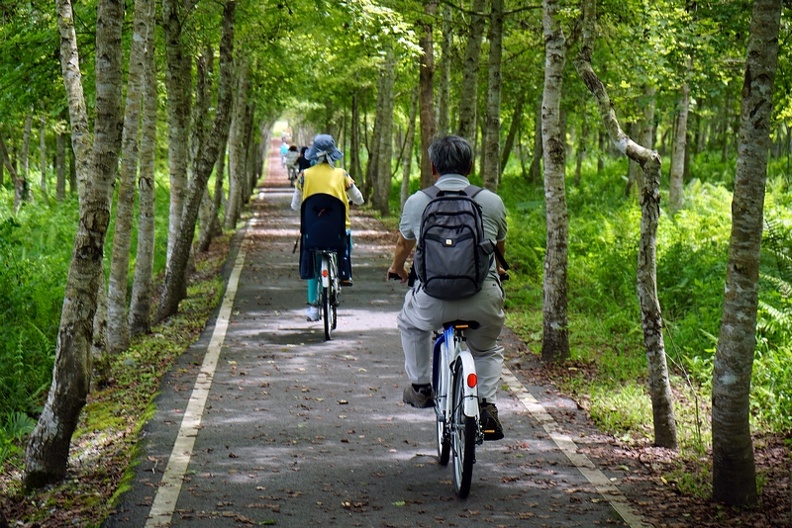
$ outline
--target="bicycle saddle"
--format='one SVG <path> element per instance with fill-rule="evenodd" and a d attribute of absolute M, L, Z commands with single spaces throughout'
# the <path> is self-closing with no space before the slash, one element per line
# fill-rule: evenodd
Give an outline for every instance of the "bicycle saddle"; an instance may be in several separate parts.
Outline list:
<path fill-rule="evenodd" d="M 476 329 L 480 326 L 479 322 L 472 320 L 456 320 L 443 323 L 443 328 L 446 329 L 450 327 L 460 328 L 465 328 Z"/>

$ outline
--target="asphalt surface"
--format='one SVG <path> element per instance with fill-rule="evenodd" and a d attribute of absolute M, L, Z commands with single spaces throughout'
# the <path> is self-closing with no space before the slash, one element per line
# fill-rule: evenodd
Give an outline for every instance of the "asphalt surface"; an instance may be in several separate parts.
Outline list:
<path fill-rule="evenodd" d="M 577 448 L 567 431 L 544 411 L 552 407 L 574 412 L 575 405 L 506 370 L 498 405 L 507 438 L 478 447 L 470 496 L 459 500 L 452 491 L 451 468 L 438 465 L 434 442 L 434 411 L 414 409 L 401 403 L 402 389 L 407 385 L 396 320 L 406 289 L 385 277 L 394 240 L 365 209 L 353 210 L 354 286 L 343 290 L 334 340 L 325 342 L 322 322 L 308 323 L 304 315 L 306 294 L 292 249 L 299 229 L 299 216 L 289 208 L 291 190 L 278 158 L 276 139 L 268 163 L 268 172 L 250 205 L 252 216 L 238 238 L 226 269 L 229 284 L 237 287 L 226 295 L 227 312 L 220 310 L 197 343 L 183 356 L 162 385 L 155 415 L 146 427 L 135 479 L 104 526 L 111 528 L 155 526 L 226 527 L 274 525 L 288 527 L 331 526 L 396 527 L 452 526 L 545 527 L 645 526 L 620 501 L 618 491 Z M 191 396 L 202 393 L 206 399 L 197 416 L 190 416 Z M 185 467 L 163 481 L 168 463 L 179 457 Z M 216 351 L 215 370 L 202 374 L 213 347 Z M 162 508 L 164 490 L 173 493 L 172 503 Z"/>

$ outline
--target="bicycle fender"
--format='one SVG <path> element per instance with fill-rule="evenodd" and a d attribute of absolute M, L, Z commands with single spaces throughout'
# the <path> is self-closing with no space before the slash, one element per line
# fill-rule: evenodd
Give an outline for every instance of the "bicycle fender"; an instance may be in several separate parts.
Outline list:
<path fill-rule="evenodd" d="M 323 287 L 325 288 L 329 287 L 329 259 L 323 256 L 321 260 L 321 282 Z"/>
<path fill-rule="evenodd" d="M 477 420 L 479 416 L 478 395 L 477 386 L 471 388 L 465 383 L 463 383 L 465 396 L 463 406 L 464 414 L 469 417 L 475 417 Z M 473 358 L 469 351 L 465 349 L 460 351 L 458 359 L 460 362 L 461 360 L 463 376 L 467 376 L 468 373 L 475 373 L 475 366 Z"/>

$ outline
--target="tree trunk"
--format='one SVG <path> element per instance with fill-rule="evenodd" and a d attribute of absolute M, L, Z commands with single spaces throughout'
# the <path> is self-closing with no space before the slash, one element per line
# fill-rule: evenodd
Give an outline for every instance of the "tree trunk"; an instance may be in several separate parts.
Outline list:
<path fill-rule="evenodd" d="M 242 143 L 244 134 L 244 117 L 247 104 L 248 67 L 247 60 L 241 59 L 237 71 L 238 75 L 236 88 L 234 94 L 233 113 L 229 135 L 228 144 L 229 174 L 229 195 L 225 219 L 225 229 L 230 230 L 234 229 L 241 215 L 243 199 L 242 193 L 244 186 L 244 147 Z"/>
<path fill-rule="evenodd" d="M 604 169 L 605 152 L 604 151 L 606 142 L 605 141 L 605 134 L 601 131 L 597 134 L 598 146 L 597 173 L 599 177 Z"/>
<path fill-rule="evenodd" d="M 364 196 L 369 196 L 373 195 L 374 181 L 377 177 L 376 173 L 379 167 L 379 155 L 381 151 L 380 144 L 382 140 L 382 132 L 381 130 L 384 120 L 382 116 L 384 100 L 378 96 L 375 105 L 375 112 L 373 128 L 368 144 L 368 151 L 369 153 L 364 184 L 361 190 Z M 382 84 L 386 81 L 382 75 L 377 79 L 377 94 L 381 93 L 384 89 Z"/>
<path fill-rule="evenodd" d="M 643 169 L 637 161 L 628 158 L 627 185 L 625 191 L 625 197 L 635 196 L 639 196 L 643 188 Z M 630 134 L 630 137 L 638 137 L 640 127 L 637 122 L 627 123 L 627 128 Z"/>
<path fill-rule="evenodd" d="M 350 141 L 349 164 L 347 169 L 350 175 L 354 180 L 362 185 L 362 181 L 359 182 L 362 172 L 360 162 L 360 150 L 362 146 L 360 138 L 360 122 L 359 99 L 359 92 L 355 91 L 352 95 L 351 122 L 350 127 Z"/>
<path fill-rule="evenodd" d="M 421 156 L 421 188 L 426 188 L 434 183 L 431 170 L 431 162 L 428 156 L 428 149 L 434 138 L 436 131 L 436 126 L 434 116 L 434 97 L 433 93 L 434 73 L 434 57 L 432 31 L 432 20 L 436 11 L 437 4 L 434 0 L 425 4 L 425 11 L 427 15 L 420 41 L 420 45 L 423 51 L 420 60 L 420 76 L 419 80 L 420 92 Z"/>
<path fill-rule="evenodd" d="M 536 108 L 534 124 L 534 135 L 533 156 L 528 173 L 529 174 L 530 182 L 537 183 L 541 181 L 541 164 L 543 157 L 543 145 L 542 122 L 542 101 L 540 97 Z"/>
<path fill-rule="evenodd" d="M 2 163 L 8 170 L 14 184 L 15 190 L 15 199 L 14 203 L 15 211 L 17 211 L 21 201 L 22 192 L 20 191 L 20 187 L 24 187 L 26 183 L 19 175 L 16 170 L 13 163 L 11 161 L 10 156 L 1 133 L 0 135 L 0 157 L 2 157 Z"/>
<path fill-rule="evenodd" d="M 402 179 L 400 191 L 400 205 L 402 208 L 410 193 L 410 179 L 412 163 L 412 154 L 414 149 L 415 133 L 415 121 L 417 112 L 418 100 L 418 86 L 413 93 L 411 100 L 408 128 L 406 133 L 403 163 Z"/>
<path fill-rule="evenodd" d="M 196 62 L 196 79 L 195 104 L 193 108 L 192 129 L 192 136 L 190 148 L 190 161 L 191 173 L 195 174 L 195 166 L 198 156 L 204 145 L 209 119 L 209 107 L 211 102 L 209 96 L 209 83 L 208 78 L 211 74 L 214 59 L 211 47 L 207 46 L 204 53 L 199 56 Z M 199 231 L 197 249 L 200 253 L 208 249 L 212 237 L 213 221 L 212 215 L 213 209 L 213 203 L 208 185 L 201 200 L 201 205 L 199 209 Z"/>
<path fill-rule="evenodd" d="M 43 199 L 48 203 L 49 201 L 47 181 L 47 159 L 46 136 L 46 116 L 42 115 L 40 118 L 39 139 L 39 155 L 40 177 L 40 191 L 41 189 Z"/>
<path fill-rule="evenodd" d="M 684 178 L 685 158 L 687 147 L 687 136 L 690 92 L 688 84 L 686 82 L 681 88 L 679 101 L 678 112 L 675 119 L 674 134 L 670 171 L 669 194 L 669 207 L 672 213 L 680 210 L 684 205 Z"/>
<path fill-rule="evenodd" d="M 162 298 L 155 319 L 159 321 L 177 312 L 179 303 L 185 296 L 187 277 L 187 266 L 193 239 L 201 199 L 215 163 L 223 136 L 228 134 L 231 117 L 232 105 L 234 18 L 236 4 L 233 0 L 229 0 L 224 4 L 223 19 L 223 33 L 220 48 L 220 71 L 217 108 L 212 129 L 205 148 L 201 153 L 195 176 L 189 183 L 184 210 L 180 223 L 179 236 L 174 247 L 172 266 L 166 272 Z"/>
<path fill-rule="evenodd" d="M 504 171 L 514 145 L 515 140 L 522 125 L 522 114 L 525 98 L 525 93 L 521 90 L 517 95 L 517 97 L 508 133 L 504 145 L 499 166 L 500 168 L 499 181 Z"/>
<path fill-rule="evenodd" d="M 440 78 L 438 88 L 437 136 L 444 136 L 450 134 L 450 98 L 451 100 L 450 88 L 451 82 L 452 44 L 454 33 L 452 23 L 452 10 L 450 5 L 444 4 L 441 9 L 442 11 L 442 35 L 440 73 Z"/>
<path fill-rule="evenodd" d="M 377 167 L 373 181 L 374 185 L 371 200 L 372 206 L 384 216 L 389 215 L 389 198 L 391 186 L 393 147 L 393 99 L 395 60 L 393 49 L 389 47 L 381 75 L 380 89 L 378 95 L 378 107 L 381 108 L 380 118 L 382 122 L 379 128 L 380 133 L 379 150 L 377 157 Z"/>
<path fill-rule="evenodd" d="M 588 144 L 589 128 L 587 115 L 584 110 L 581 114 L 581 125 L 580 132 L 577 143 L 578 145 L 575 154 L 576 158 L 575 162 L 574 183 L 575 187 L 579 187 L 581 183 L 582 173 L 582 164 L 588 154 Z"/>
<path fill-rule="evenodd" d="M 492 0 L 490 3 L 491 9 L 489 29 L 489 50 L 488 73 L 487 106 L 483 138 L 483 151 L 486 155 L 482 159 L 481 171 L 484 187 L 496 193 L 499 184 L 500 172 L 500 115 L 502 76 L 501 72 L 504 13 L 504 0 Z"/>
<path fill-rule="evenodd" d="M 69 169 L 68 174 L 69 190 L 69 194 L 73 196 L 78 194 L 80 185 L 78 181 L 76 153 L 74 147 L 74 138 L 72 137 L 71 141 L 67 143 L 68 163 Z"/>
<path fill-rule="evenodd" d="M 562 120 L 560 104 L 563 84 L 563 72 L 566 55 L 566 41 L 558 20 L 559 0 L 543 0 L 543 24 L 546 47 L 546 55 L 542 112 L 542 130 L 544 161 L 544 182 L 546 206 L 546 253 L 544 265 L 543 300 L 543 333 L 542 360 L 548 362 L 561 362 L 569 357 L 567 313 L 568 217 L 565 193 L 565 135 L 561 126 Z"/>
<path fill-rule="evenodd" d="M 661 159 L 657 153 L 637 144 L 624 134 L 620 127 L 611 101 L 604 86 L 590 66 L 595 36 L 596 10 L 595 0 L 585 0 L 583 4 L 582 46 L 575 62 L 576 71 L 596 100 L 604 124 L 615 146 L 623 153 L 640 164 L 644 171 L 644 185 L 641 192 L 642 213 L 637 276 L 637 291 L 642 314 L 642 322 L 649 374 L 649 390 L 652 403 L 655 432 L 655 445 L 672 449 L 678 448 L 672 396 L 666 361 L 662 330 L 662 320 L 656 285 L 656 236 L 659 214 Z"/>
<path fill-rule="evenodd" d="M 113 0 L 101 0 L 97 6 L 96 48 L 96 109 L 94 151 L 90 150 L 87 115 L 82 87 L 72 7 L 69 0 L 58 0 L 57 7 L 62 71 L 68 100 L 80 183 L 80 220 L 75 238 L 73 254 L 65 289 L 65 296 L 57 342 L 52 384 L 43 410 L 27 445 L 24 484 L 27 488 L 39 487 L 61 480 L 66 474 L 70 442 L 90 387 L 91 364 L 89 355 L 92 339 L 92 328 L 101 278 L 104 244 L 110 213 L 110 188 L 116 174 L 121 138 L 121 36 L 125 3 Z"/>
<path fill-rule="evenodd" d="M 129 313 L 130 332 L 132 336 L 150 332 L 153 263 L 155 243 L 155 171 L 158 99 L 157 94 L 157 76 L 154 43 L 155 28 L 153 19 L 156 4 L 152 1 L 149 6 L 151 19 L 146 36 L 146 50 L 144 76 L 144 92 L 140 141 L 138 191 L 139 198 L 138 213 L 138 235 L 134 274 Z"/>
<path fill-rule="evenodd" d="M 20 174 L 24 179 L 29 181 L 30 177 L 30 147 L 32 132 L 32 124 L 33 118 L 32 113 L 27 113 L 24 124 L 22 146 L 20 154 Z"/>
<path fill-rule="evenodd" d="M 202 227 L 198 245 L 198 251 L 204 252 L 208 250 L 214 237 L 222 233 L 222 228 L 219 216 L 219 212 L 221 208 L 224 194 L 224 183 L 226 152 L 228 141 L 227 134 L 222 140 L 218 153 L 218 158 L 215 163 L 214 173 L 215 175 L 215 183 L 214 190 L 208 214 L 200 219 Z"/>
<path fill-rule="evenodd" d="M 725 91 L 724 103 L 720 117 L 721 156 L 720 163 L 726 163 L 728 156 L 730 134 L 729 133 L 729 123 L 732 116 L 731 105 L 731 91 L 727 85 Z"/>
<path fill-rule="evenodd" d="M 131 43 L 122 142 L 122 160 L 117 202 L 109 283 L 107 298 L 108 330 L 108 352 L 112 354 L 121 352 L 129 347 L 129 328 L 127 312 L 129 263 L 139 151 L 138 139 L 140 124 L 141 108 L 145 78 L 146 44 L 146 36 L 153 21 L 153 14 L 150 6 L 154 4 L 153 0 L 135 0 L 134 13 L 134 33 Z"/>
<path fill-rule="evenodd" d="M 643 109 L 643 118 L 639 128 L 639 136 L 641 145 L 650 150 L 652 150 L 654 146 L 655 127 L 654 126 L 656 103 L 656 87 L 647 85 L 644 89 L 644 100 L 640 102 Z M 637 171 L 633 178 L 637 188 L 640 192 L 644 185 L 642 171 Z M 630 161 L 631 166 L 635 163 L 632 159 Z"/>
<path fill-rule="evenodd" d="M 57 132 L 56 141 L 56 199 L 59 203 L 65 200 L 66 192 L 66 172 L 67 168 L 66 163 L 67 133 L 63 132 Z"/>
<path fill-rule="evenodd" d="M 179 226 L 188 179 L 189 135 L 191 96 L 191 62 L 184 54 L 184 45 L 181 34 L 184 16 L 190 12 L 191 6 L 182 6 L 174 0 L 162 0 L 162 21 L 165 33 L 166 77 L 168 120 L 168 151 L 170 182 L 170 199 L 168 233 L 167 268 L 170 267 L 173 248 L 179 235 Z"/>
<path fill-rule="evenodd" d="M 22 147 L 20 155 L 20 167 L 15 185 L 14 210 L 18 211 L 22 203 L 30 199 L 29 190 L 29 148 L 32 125 L 32 114 L 27 114 L 24 127 Z"/>
<path fill-rule="evenodd" d="M 471 145 L 475 145 L 476 125 L 476 113 L 477 103 L 479 62 L 486 18 L 485 12 L 487 4 L 486 0 L 473 0 L 471 18 L 467 36 L 467 40 L 462 69 L 462 80 L 460 86 L 458 135 L 469 140 Z"/>
<path fill-rule="evenodd" d="M 108 308 L 107 289 L 104 273 L 100 273 L 99 283 L 97 291 L 97 305 L 93 323 L 93 330 L 90 351 L 90 359 L 89 361 L 92 366 L 92 373 L 91 384 L 88 391 L 93 390 L 97 382 L 107 379 L 109 369 L 108 356 Z"/>
<path fill-rule="evenodd" d="M 246 109 L 245 117 L 244 138 L 243 145 L 246 145 L 244 164 L 245 184 L 243 196 L 243 203 L 248 204 L 253 191 L 255 187 L 257 170 L 256 172 L 255 167 L 257 156 L 256 152 L 259 142 L 254 139 L 253 129 L 254 129 L 253 121 L 255 110 L 255 104 L 249 102 Z M 250 91 L 250 83 L 246 86 Z M 250 93 L 246 98 L 250 101 Z"/>
<path fill-rule="evenodd" d="M 772 97 L 776 72 L 781 5 L 781 0 L 755 0 L 753 10 L 743 90 L 738 151 L 732 208 L 732 225 L 722 322 L 714 362 L 712 398 L 713 474 L 713 500 L 733 506 L 754 506 L 757 501 L 756 475 L 750 426 L 750 386 L 755 344 L 756 320 L 764 199 L 773 102 Z"/>

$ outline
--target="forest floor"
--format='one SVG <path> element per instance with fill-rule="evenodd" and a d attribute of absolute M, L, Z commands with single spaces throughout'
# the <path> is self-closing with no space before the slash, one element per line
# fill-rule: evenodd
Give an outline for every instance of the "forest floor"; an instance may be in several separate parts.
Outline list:
<path fill-rule="evenodd" d="M 759 494 L 757 507 L 750 509 L 732 508 L 710 501 L 712 471 L 711 450 L 699 457 L 683 456 L 674 451 L 652 446 L 650 439 L 620 438 L 596 432 L 594 424 L 585 424 L 578 429 L 562 416 L 553 415 L 558 423 L 581 436 L 576 442 L 599 469 L 615 471 L 623 475 L 617 483 L 620 491 L 627 497 L 634 511 L 655 528 L 712 527 L 732 527 L 773 528 L 792 527 L 792 464 L 790 458 L 790 440 L 780 435 L 753 435 L 754 453 Z M 543 364 L 530 352 L 522 352 L 523 361 L 518 360 L 510 368 L 519 370 L 539 385 L 555 387 L 554 381 L 568 375 L 568 365 L 550 366 Z M 575 363 L 576 375 L 587 366 Z M 520 343 L 512 343 L 506 347 L 520 348 Z M 582 409 L 586 403 L 577 403 Z"/>

